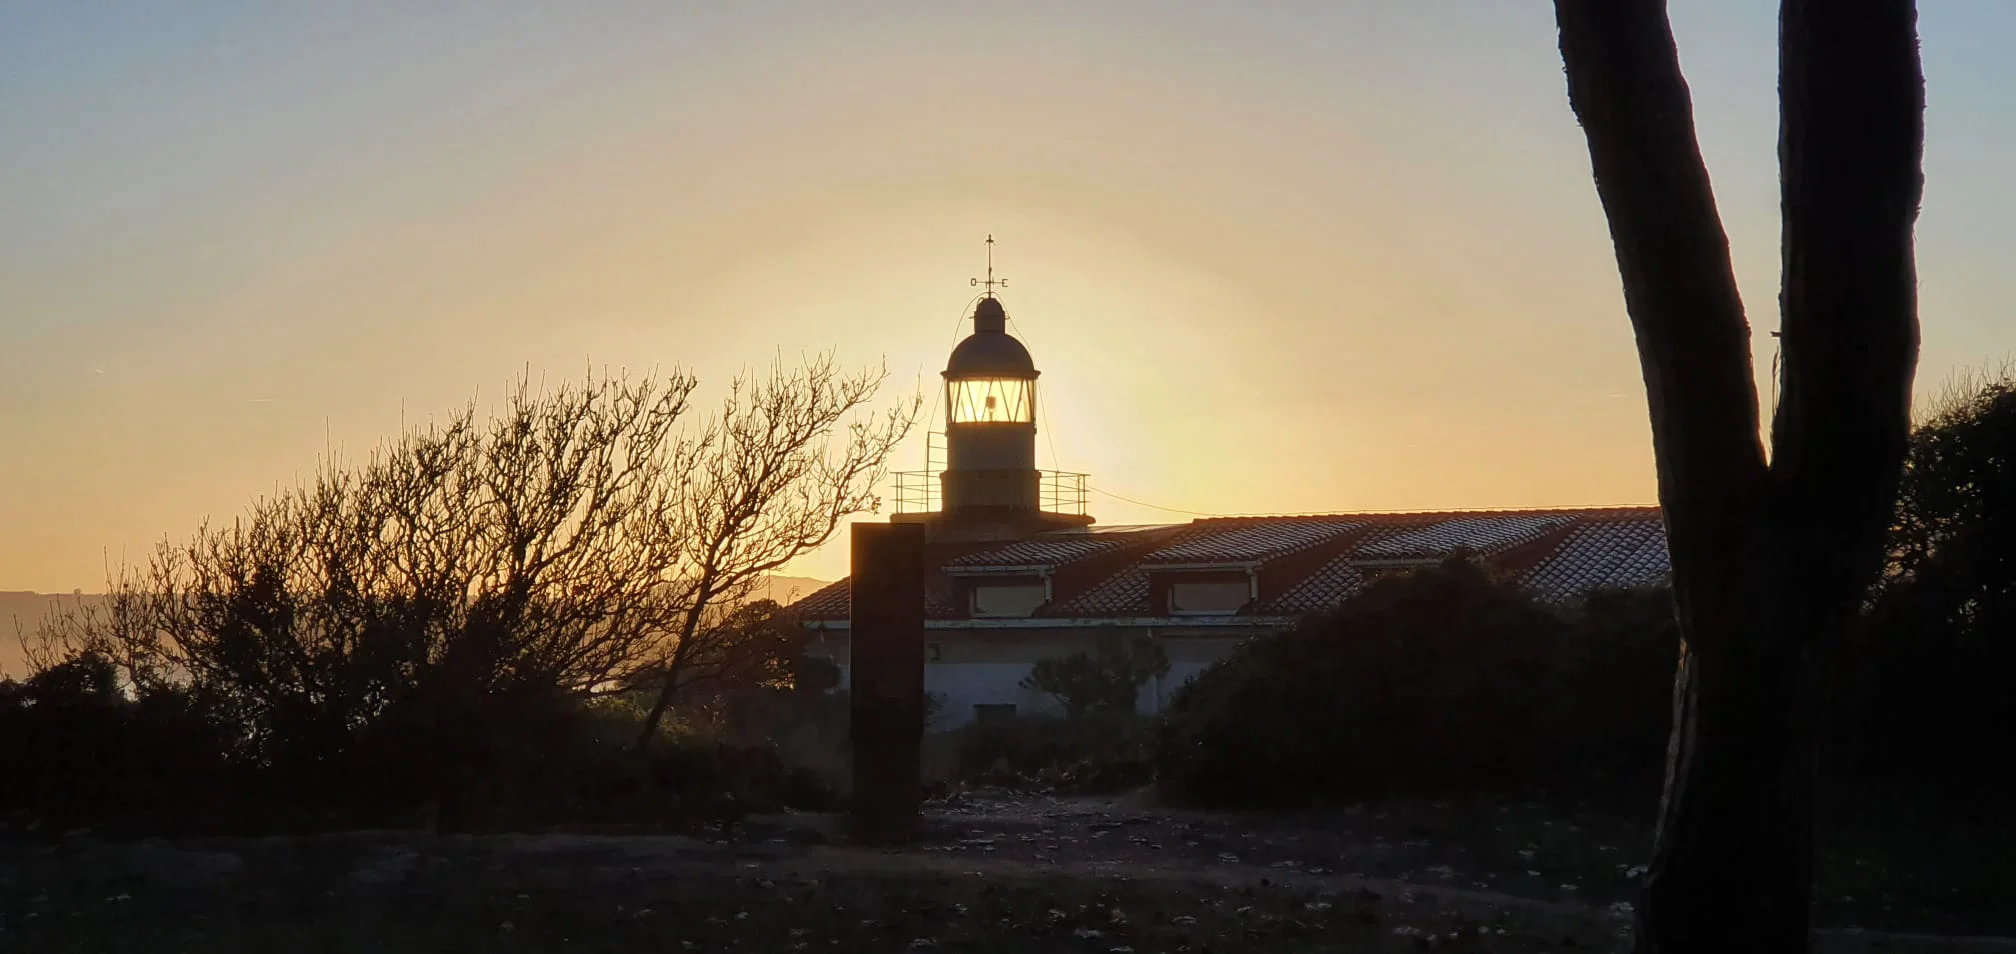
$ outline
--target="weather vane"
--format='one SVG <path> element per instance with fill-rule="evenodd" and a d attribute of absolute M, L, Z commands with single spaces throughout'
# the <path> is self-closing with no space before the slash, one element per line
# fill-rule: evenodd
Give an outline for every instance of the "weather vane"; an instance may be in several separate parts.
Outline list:
<path fill-rule="evenodd" d="M 985 280 L 975 278 L 969 279 L 969 285 L 974 287 L 985 286 L 985 296 L 989 298 L 994 297 L 995 286 L 1006 287 L 1007 279 L 996 280 L 993 273 L 992 252 L 994 240 L 990 233 L 986 238 L 987 252 L 987 276 Z"/>

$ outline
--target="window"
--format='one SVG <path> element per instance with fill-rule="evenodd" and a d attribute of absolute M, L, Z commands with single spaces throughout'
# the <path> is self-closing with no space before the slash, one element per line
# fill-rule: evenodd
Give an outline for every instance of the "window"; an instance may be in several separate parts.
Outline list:
<path fill-rule="evenodd" d="M 953 424 L 974 423 L 1034 423 L 1034 381 L 1021 378 L 977 378 L 948 381 L 948 422 Z"/>
<path fill-rule="evenodd" d="M 926 660 L 931 662 L 940 661 L 942 657 L 942 644 L 936 642 L 926 643 Z"/>
<path fill-rule="evenodd" d="M 977 584 L 972 589 L 970 611 L 975 617 L 1029 617 L 1046 602 L 1046 588 L 1040 581 L 1003 584 Z"/>
<path fill-rule="evenodd" d="M 1017 707 L 1013 704 L 975 704 L 973 708 L 975 721 L 984 724 L 990 724 L 1011 720 L 1016 716 Z"/>
<path fill-rule="evenodd" d="M 1169 609 L 1172 614 L 1186 614 L 1205 615 L 1235 613 L 1250 600 L 1249 582 L 1242 580 L 1218 581 L 1175 582 L 1171 584 L 1169 592 Z"/>

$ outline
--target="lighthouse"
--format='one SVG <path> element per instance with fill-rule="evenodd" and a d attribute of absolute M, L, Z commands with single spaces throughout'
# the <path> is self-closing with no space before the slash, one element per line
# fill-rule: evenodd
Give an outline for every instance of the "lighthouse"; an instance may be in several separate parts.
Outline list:
<path fill-rule="evenodd" d="M 975 540 L 1012 539 L 1043 531 L 1090 525 L 1094 520 L 1085 514 L 1085 474 L 1040 470 L 1036 463 L 1039 373 L 1027 346 L 1007 332 L 1007 312 L 995 290 L 1007 284 L 993 275 L 992 236 L 988 236 L 988 277 L 971 281 L 984 289 L 971 312 L 971 332 L 953 348 L 943 372 L 942 427 L 927 451 L 927 472 L 898 474 L 898 521 L 927 523 L 932 538 Z"/>

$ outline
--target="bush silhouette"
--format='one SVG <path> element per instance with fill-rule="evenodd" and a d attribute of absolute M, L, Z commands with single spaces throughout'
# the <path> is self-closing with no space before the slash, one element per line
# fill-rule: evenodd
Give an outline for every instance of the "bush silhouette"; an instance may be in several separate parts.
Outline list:
<path fill-rule="evenodd" d="M 1131 715 L 1137 711 L 1139 689 L 1149 681 L 1168 672 L 1170 663 L 1160 645 L 1145 636 L 1128 640 L 1116 633 L 1101 633 L 1092 652 L 1077 652 L 1068 656 L 1038 660 L 1020 684 L 1024 688 L 1049 694 L 1063 706 L 1067 719 L 1076 720 L 1095 714 Z"/>
<path fill-rule="evenodd" d="M 1158 783 L 1171 800 L 1213 806 L 1298 805 L 1326 799 L 1542 784 L 1598 768 L 1657 766 L 1677 644 L 1670 628 L 1671 611 L 1661 595 L 1613 594 L 1568 613 L 1539 603 L 1460 556 L 1436 567 L 1379 579 L 1334 612 L 1308 618 L 1287 634 L 1250 641 L 1180 690 L 1160 728 L 1154 751 Z"/>
<path fill-rule="evenodd" d="M 2007 674 L 2016 664 L 2016 378 L 2008 372 L 1962 382 L 1936 404 L 1914 433 L 1900 484 L 1897 513 L 1889 543 L 1889 565 L 1855 643 L 1835 705 L 1838 765 L 1869 775 L 2007 786 L 2000 759 L 1982 750 L 1978 738 L 2016 720 L 2016 696 L 2007 691 Z"/>
<path fill-rule="evenodd" d="M 847 424 L 880 387 L 880 372 L 847 375 L 820 359 L 736 382 L 718 417 L 694 433 L 682 427 L 695 379 L 603 377 L 536 390 L 523 379 L 495 418 L 481 419 L 473 404 L 438 424 L 403 434 L 354 466 L 331 460 L 306 483 L 254 501 L 243 515 L 161 547 L 141 566 L 120 571 L 103 602 L 55 617 L 30 648 L 41 673 L 0 693 L 0 805 L 27 823 L 298 827 L 428 824 L 455 826 L 541 825 L 575 818 L 650 820 L 774 803 L 807 785 L 786 773 L 768 744 L 676 739 L 656 728 L 663 717 L 717 727 L 792 690 L 806 635 L 771 602 L 750 599 L 765 573 L 824 543 L 851 514 L 873 506 L 875 475 L 913 414 L 901 410 Z M 810 684 L 835 676 L 806 667 Z"/>
<path fill-rule="evenodd" d="M 223 756 L 229 741 L 194 698 L 183 693 L 155 692 L 130 699 L 117 686 L 115 667 L 101 657 L 85 655 L 48 668 L 24 682 L 0 682 L 0 820 L 58 831 L 78 827 L 110 827 L 139 830 L 186 827 L 215 808 L 217 797 L 236 786 L 233 768 Z"/>
<path fill-rule="evenodd" d="M 1139 788 L 1152 780 L 1153 770 L 1149 748 L 1152 737 L 1148 719 L 1128 713 L 1101 712 L 1074 719 L 1041 715 L 975 722 L 957 731 L 957 779 L 967 783 L 1083 794 L 1108 794 Z"/>

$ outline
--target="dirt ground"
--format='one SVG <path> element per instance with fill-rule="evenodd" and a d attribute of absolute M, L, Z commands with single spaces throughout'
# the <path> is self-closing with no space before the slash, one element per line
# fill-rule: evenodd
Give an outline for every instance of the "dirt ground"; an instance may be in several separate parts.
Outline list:
<path fill-rule="evenodd" d="M 1573 822 L 1517 802 L 1356 809 L 1316 817 L 1202 815 L 1157 809 L 1141 798 L 1066 798 L 976 794 L 932 805 L 919 840 L 899 849 L 850 845 L 839 818 L 777 815 L 698 835 L 570 834 L 457 836 L 394 832 L 315 837 L 103 844 L 81 835 L 57 845 L 0 847 L 0 951 L 830 951 L 1254 952 L 1447 950 L 1528 952 L 1619 949 L 1645 845 L 1627 841 L 1632 826 Z M 1822 950 L 2016 950 L 2015 944 L 1835 932 L 1825 935 Z M 1853 908 L 1822 897 L 1819 910 L 1825 926 L 1964 933 L 1939 924 L 1869 924 L 1840 918 L 1845 911 L 1884 912 L 1880 898 Z"/>

